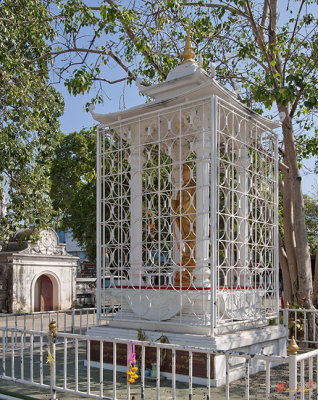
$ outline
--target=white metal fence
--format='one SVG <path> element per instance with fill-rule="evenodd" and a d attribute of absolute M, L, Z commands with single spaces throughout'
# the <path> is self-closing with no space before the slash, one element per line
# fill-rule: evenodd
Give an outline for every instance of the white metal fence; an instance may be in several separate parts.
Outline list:
<path fill-rule="evenodd" d="M 97 324 L 96 315 L 96 308 L 84 308 L 82 309 L 76 309 L 64 310 L 24 313 L 0 314 L 0 327 L 21 329 L 36 330 L 42 332 L 46 330 L 52 319 L 55 319 L 60 331 L 65 332 L 78 333 L 80 334 L 85 333 L 88 328 Z"/>
<path fill-rule="evenodd" d="M 286 308 L 283 310 L 284 316 L 284 322 L 285 326 L 289 328 L 289 333 L 290 339 L 293 335 L 296 341 L 301 343 L 308 344 L 314 344 L 318 345 L 317 329 L 316 327 L 318 323 L 318 310 L 314 309 L 302 309 Z"/>
<path fill-rule="evenodd" d="M 318 398 L 317 390 L 318 380 L 318 376 L 317 372 L 318 368 L 318 350 L 314 350 L 309 352 L 297 355 L 293 355 L 289 356 L 289 385 L 287 389 L 286 386 L 283 382 L 280 388 L 282 391 L 289 392 L 289 397 L 292 399 L 296 399 L 300 398 L 303 399 L 307 398 L 311 399 Z M 314 371 L 316 376 L 314 378 Z"/>
<path fill-rule="evenodd" d="M 205 348 L 172 345 L 155 342 L 144 342 L 113 339 L 111 343 L 102 338 L 92 337 L 83 335 L 89 326 L 96 325 L 96 309 L 91 309 L 72 310 L 34 313 L 26 314 L 0 314 L 0 379 L 31 386 L 50 391 L 53 400 L 59 391 L 89 398 L 112 399 L 136 399 L 197 398 L 223 398 L 270 399 L 274 398 L 311 399 L 318 399 L 318 350 L 282 357 L 257 354 L 247 354 L 224 351 L 215 351 Z M 298 343 L 309 344 L 318 344 L 316 332 L 317 310 L 287 309 L 283 309 L 284 325 L 289 327 L 290 335 L 295 337 Z M 130 342 L 135 344 L 138 354 L 140 377 L 134 385 L 127 383 L 126 375 L 127 367 L 120 362 L 117 348 L 129 347 Z M 224 388 L 212 388 L 213 380 L 207 378 L 213 376 L 211 358 L 224 356 Z M 187 374 L 182 377 L 188 383 L 179 383 L 180 375 L 178 371 L 178 352 L 185 352 L 187 360 Z M 199 355 L 206 364 L 206 377 L 199 379 L 200 387 L 197 383 L 195 362 Z M 157 368 L 152 374 L 152 379 L 148 377 L 146 349 L 152 348 Z M 171 359 L 169 372 L 163 371 L 162 365 L 167 353 Z M 58 322 L 58 332 L 48 330 L 48 326 L 53 318 Z M 111 346 L 112 360 L 105 360 L 104 349 Z M 229 382 L 243 372 L 245 379 L 231 383 Z M 262 364 L 264 372 L 251 376 Z M 96 355 L 91 356 L 94 347 Z"/>
<path fill-rule="evenodd" d="M 92 337 L 76 334 L 57 332 L 53 329 L 47 332 L 23 329 L 0 327 L 0 334 L 2 338 L 0 350 L 2 361 L 0 365 L 0 378 L 4 380 L 45 389 L 51 392 L 51 399 L 56 399 L 59 392 L 70 393 L 88 398 L 107 399 L 142 399 L 193 398 L 200 394 L 202 398 L 211 399 L 217 393 L 219 399 L 245 398 L 246 399 L 258 398 L 272 399 L 284 394 L 294 399 L 317 398 L 318 368 L 318 349 L 307 353 L 285 357 L 255 354 L 248 354 L 225 351 L 215 351 L 205 348 L 182 346 L 152 342 L 146 342 L 112 339 L 112 361 L 105 362 L 104 349 L 111 344 L 101 337 Z M 135 343 L 139 361 L 139 379 L 133 384 L 128 383 L 126 374 L 127 368 L 119 359 L 117 348 L 125 346 L 127 355 L 130 343 Z M 223 356 L 225 365 L 224 388 L 211 388 L 211 357 Z M 188 384 L 178 384 L 177 356 L 180 351 L 186 355 L 188 373 L 184 377 Z M 194 359 L 199 355 L 206 364 L 206 377 L 201 379 L 201 386 L 194 384 L 196 372 L 194 366 Z M 151 381 L 147 376 L 146 360 L 146 350 L 150 347 L 154 350 L 156 368 Z M 266 371 L 262 374 L 263 385 L 250 384 L 255 378 L 250 376 L 261 363 Z M 161 372 L 162 361 L 168 351 L 171 357 L 171 368 L 168 375 L 169 380 L 165 379 L 167 375 Z M 245 373 L 244 381 L 230 383 L 234 374 L 238 372 L 237 368 Z M 278 363 L 285 365 L 285 370 L 280 367 L 279 374 L 272 368 Z M 93 361 L 92 352 L 95 348 L 95 357 Z M 255 398 L 255 387 L 257 391 Z"/>

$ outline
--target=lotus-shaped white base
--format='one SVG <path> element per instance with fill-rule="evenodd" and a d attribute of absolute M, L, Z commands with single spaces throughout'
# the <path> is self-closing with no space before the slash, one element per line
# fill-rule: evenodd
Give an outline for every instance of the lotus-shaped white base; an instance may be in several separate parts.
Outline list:
<path fill-rule="evenodd" d="M 182 312 L 183 316 L 192 316 L 194 318 L 204 318 L 208 323 L 211 309 L 211 294 L 210 290 L 172 290 L 164 289 L 160 290 L 151 288 L 131 288 L 116 288 L 112 290 L 112 295 L 120 301 L 123 311 L 129 310 L 142 319 L 153 321 L 162 321 L 171 319 Z M 264 290 L 246 289 L 245 290 L 217 291 L 217 309 L 219 320 L 225 320 L 232 319 L 237 320 L 252 319 L 259 315 L 262 304 L 262 300 L 265 294 Z"/>
<path fill-rule="evenodd" d="M 155 290 L 141 289 L 139 290 L 126 290 L 124 294 L 129 307 L 133 312 L 141 318 L 154 321 L 167 320 L 178 314 L 188 301 L 186 296 L 179 292 L 166 290 L 159 291 Z"/>

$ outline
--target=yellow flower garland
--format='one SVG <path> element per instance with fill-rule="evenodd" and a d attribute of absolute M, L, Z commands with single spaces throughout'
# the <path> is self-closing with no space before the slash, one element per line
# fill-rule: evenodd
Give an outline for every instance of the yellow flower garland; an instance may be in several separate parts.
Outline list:
<path fill-rule="evenodd" d="M 136 373 L 138 370 L 138 369 L 134 364 L 130 365 L 129 364 L 129 369 L 126 373 L 128 377 L 127 381 L 130 383 L 134 383 L 139 377 Z"/>

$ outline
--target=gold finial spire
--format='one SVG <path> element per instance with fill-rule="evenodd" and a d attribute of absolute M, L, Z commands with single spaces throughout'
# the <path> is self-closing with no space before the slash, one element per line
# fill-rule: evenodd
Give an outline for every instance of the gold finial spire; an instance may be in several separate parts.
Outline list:
<path fill-rule="evenodd" d="M 296 355 L 299 348 L 295 340 L 294 336 L 293 335 L 290 343 L 288 347 L 289 348 L 287 348 L 291 355 Z"/>
<path fill-rule="evenodd" d="M 187 37 L 185 46 L 183 54 L 183 60 L 182 64 L 187 62 L 190 61 L 195 61 L 194 59 L 195 55 L 192 44 L 191 35 L 190 37 L 190 32 L 188 29 L 187 33 Z"/>

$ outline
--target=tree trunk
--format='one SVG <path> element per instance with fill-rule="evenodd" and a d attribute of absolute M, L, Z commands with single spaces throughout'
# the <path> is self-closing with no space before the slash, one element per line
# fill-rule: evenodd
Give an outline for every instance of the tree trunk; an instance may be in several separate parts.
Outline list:
<path fill-rule="evenodd" d="M 296 291 L 297 303 L 308 308 L 313 308 L 312 297 L 312 281 L 310 252 L 307 237 L 305 222 L 304 202 L 301 187 L 301 177 L 299 171 L 296 153 L 293 128 L 291 119 L 287 107 L 278 104 L 279 111 L 285 113 L 286 117 L 283 123 L 283 131 L 285 147 L 285 152 L 284 161 L 288 168 L 288 172 L 284 174 L 284 189 L 283 193 L 284 211 L 284 230 L 287 259 L 292 282 L 296 269 L 297 273 Z"/>
<path fill-rule="evenodd" d="M 287 301 L 291 304 L 297 301 L 298 283 L 298 276 L 296 256 L 295 247 L 296 246 L 294 232 L 293 204 L 291 190 L 292 186 L 289 178 L 284 175 L 284 188 L 282 192 L 283 196 L 283 211 L 284 233 L 284 239 L 286 255 L 287 257 L 288 267 L 291 285 L 291 298 Z M 284 288 L 287 282 L 284 279 Z"/>
<path fill-rule="evenodd" d="M 318 249 L 317 249 L 315 257 L 315 265 L 314 280 L 313 297 L 313 302 L 315 307 L 317 307 L 318 305 Z"/>

